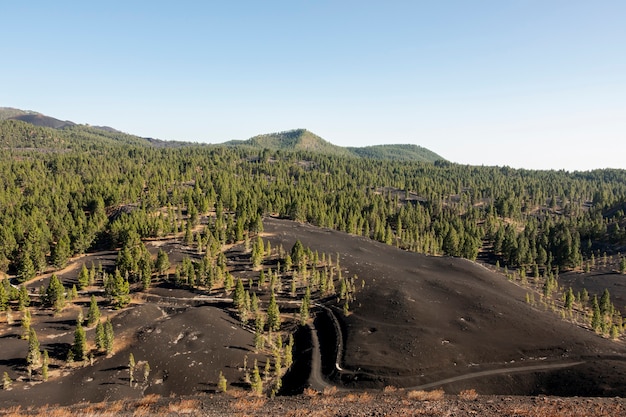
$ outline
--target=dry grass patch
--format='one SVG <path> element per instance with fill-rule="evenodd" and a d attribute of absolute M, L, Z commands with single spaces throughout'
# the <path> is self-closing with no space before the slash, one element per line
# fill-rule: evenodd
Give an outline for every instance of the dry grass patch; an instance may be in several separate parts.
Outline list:
<path fill-rule="evenodd" d="M 437 401 L 443 399 L 445 394 L 443 389 L 437 389 L 439 390 L 427 391 L 421 390 L 417 390 L 409 391 L 407 395 L 409 399 L 413 400 L 422 401 Z"/>
<path fill-rule="evenodd" d="M 156 404 L 160 398 L 160 396 L 156 394 L 149 394 L 138 400 L 133 404 L 137 407 L 137 408 L 150 406 Z"/>
<path fill-rule="evenodd" d="M 177 402 L 173 402 L 169 404 L 168 409 L 171 412 L 181 414 L 190 414 L 194 412 L 199 409 L 200 404 L 199 400 L 195 399 L 182 399 Z"/>
<path fill-rule="evenodd" d="M 267 401 L 265 398 L 256 397 L 254 398 L 243 398 L 238 401 L 232 403 L 231 408 L 238 411 L 257 411 L 263 408 Z"/>
<path fill-rule="evenodd" d="M 304 389 L 303 394 L 308 397 L 313 397 L 318 395 L 319 393 L 318 391 L 310 387 L 308 387 Z"/>
<path fill-rule="evenodd" d="M 398 388 L 392 385 L 388 385 L 384 387 L 383 392 L 386 393 L 393 393 L 397 391 L 398 389 Z"/>
<path fill-rule="evenodd" d="M 472 401 L 476 400 L 478 398 L 478 394 L 475 389 L 467 389 L 469 390 L 464 390 L 460 391 L 458 395 L 460 399 Z"/>
<path fill-rule="evenodd" d="M 337 387 L 335 386 L 331 386 L 333 387 L 328 387 L 324 388 L 323 395 L 326 396 L 334 396 L 337 392 Z"/>

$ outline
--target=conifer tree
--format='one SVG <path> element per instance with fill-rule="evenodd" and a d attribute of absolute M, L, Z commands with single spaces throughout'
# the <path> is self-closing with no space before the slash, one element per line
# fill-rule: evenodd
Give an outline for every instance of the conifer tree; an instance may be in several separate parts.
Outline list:
<path fill-rule="evenodd" d="M 86 322 L 87 327 L 90 327 L 99 322 L 101 315 L 95 296 L 93 293 L 90 300 L 90 304 L 87 316 L 87 324 Z"/>
<path fill-rule="evenodd" d="M 78 279 L 79 288 L 82 290 L 88 286 L 89 284 L 90 279 L 90 275 L 88 270 L 84 263 L 79 274 Z"/>
<path fill-rule="evenodd" d="M 227 385 L 228 387 L 227 381 L 222 372 L 221 370 L 218 377 L 218 384 L 217 382 L 218 391 L 224 393 L 227 391 Z"/>
<path fill-rule="evenodd" d="M 49 376 L 49 355 L 47 350 L 43 350 L 42 369 L 42 377 L 43 381 L 47 381 Z"/>
<path fill-rule="evenodd" d="M 272 291 L 267 309 L 267 322 L 268 326 L 271 331 L 279 331 L 281 323 L 280 314 L 279 308 L 277 304 L 274 292 Z"/>
<path fill-rule="evenodd" d="M 21 321 L 21 325 L 23 329 L 22 339 L 28 339 L 30 335 L 31 323 L 32 320 L 30 310 L 26 308 L 23 312 Z"/>
<path fill-rule="evenodd" d="M 95 334 L 95 344 L 97 349 L 100 350 L 105 350 L 106 346 L 106 344 L 105 325 L 100 321 L 98 321 L 96 325 Z"/>
<path fill-rule="evenodd" d="M 3 371 L 3 376 L 2 380 L 3 390 L 10 390 L 12 385 L 12 380 L 6 371 L 4 373 Z"/>
<path fill-rule="evenodd" d="M 106 352 L 109 356 L 113 351 L 114 345 L 114 332 L 112 324 L 110 320 L 111 319 L 107 319 L 104 325 L 104 347 L 106 351 Z"/>
<path fill-rule="evenodd" d="M 74 341 L 71 349 L 72 349 L 73 358 L 76 360 L 81 361 L 85 360 L 86 356 L 86 334 L 81 322 L 82 321 L 78 321 L 74 334 Z"/>
<path fill-rule="evenodd" d="M 41 355 L 39 348 L 41 347 L 38 341 L 37 335 L 34 328 L 30 327 L 29 334 L 28 338 L 29 342 L 27 358 L 27 364 L 30 370 L 36 368 L 40 365 Z"/>

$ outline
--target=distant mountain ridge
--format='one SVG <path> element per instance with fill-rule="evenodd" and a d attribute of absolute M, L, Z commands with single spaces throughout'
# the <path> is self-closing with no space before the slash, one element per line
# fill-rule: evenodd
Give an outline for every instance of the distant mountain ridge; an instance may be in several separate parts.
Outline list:
<path fill-rule="evenodd" d="M 340 156 L 353 156 L 365 158 L 432 162 L 445 159 L 439 155 L 425 148 L 410 144 L 399 144 L 379 145 L 363 147 L 343 147 L 335 145 L 323 139 L 317 135 L 305 129 L 296 129 L 281 132 L 258 135 L 246 140 L 235 140 L 222 143 L 227 146 L 244 146 L 261 149 L 293 151 L 308 151 Z"/>
<path fill-rule="evenodd" d="M 29 135 L 23 146 L 36 147 L 51 147 L 56 148 L 66 146 L 82 137 L 92 141 L 112 143 L 117 142 L 138 145 L 168 147 L 188 146 L 193 143 L 174 141 L 166 141 L 127 134 L 110 127 L 83 125 L 61 120 L 33 111 L 22 110 L 8 107 L 0 107 L 0 123 L 6 123 L 12 120 L 23 122 L 45 129 L 54 129 L 48 132 L 44 131 L 17 133 L 21 129 L 16 126 L 12 127 L 4 126 L 0 130 L 12 132 L 4 135 L 4 146 L 15 146 L 20 147 L 19 137 Z M 285 131 L 258 135 L 246 140 L 233 140 L 212 146 L 244 147 L 254 149 L 268 149 L 274 151 L 301 151 L 312 152 L 335 156 L 408 161 L 432 162 L 445 159 L 439 155 L 425 148 L 415 145 L 406 144 L 402 145 L 381 145 L 362 147 L 342 147 L 331 143 L 306 129 L 295 129 Z M 65 132 L 63 139 L 56 138 L 54 131 Z"/>

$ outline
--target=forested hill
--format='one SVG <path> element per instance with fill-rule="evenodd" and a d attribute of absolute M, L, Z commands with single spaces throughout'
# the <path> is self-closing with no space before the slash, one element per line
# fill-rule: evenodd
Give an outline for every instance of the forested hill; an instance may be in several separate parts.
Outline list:
<path fill-rule="evenodd" d="M 432 162 L 445 159 L 426 148 L 414 145 L 380 145 L 364 147 L 341 147 L 333 144 L 305 129 L 296 129 L 282 132 L 258 135 L 250 139 L 241 141 L 236 140 L 223 143 L 228 146 L 242 146 L 261 149 L 288 151 L 305 151 L 316 152 L 328 155 L 343 156 L 355 156 L 365 158 L 378 159 Z"/>
<path fill-rule="evenodd" d="M 0 146 L 12 148 L 39 148 L 48 150 L 55 149 L 83 149 L 98 146 L 118 144 L 169 147 L 196 145 L 188 142 L 166 141 L 129 135 L 110 127 L 80 125 L 70 121 L 64 121 L 36 112 L 0 106 Z M 445 159 L 430 150 L 414 145 L 383 145 L 363 147 L 341 147 L 333 144 L 305 129 L 296 129 L 282 132 L 258 135 L 246 140 L 234 140 L 213 146 L 243 147 L 249 149 L 276 151 L 303 151 L 338 156 L 352 156 L 375 159 L 434 162 Z M 27 123 L 29 125 L 21 125 L 15 121 Z"/>
<path fill-rule="evenodd" d="M 442 161 L 445 159 L 428 149 L 416 145 L 408 144 L 390 144 L 386 145 L 379 145 L 363 147 L 349 147 L 348 150 L 357 155 L 365 158 L 394 160 L 405 161 L 420 161 L 427 162 Z"/>
<path fill-rule="evenodd" d="M 151 140 L 76 125 L 57 129 L 39 127 L 16 120 L 0 121 L 0 260 L 0 272 L 27 278 L 40 271 L 63 265 L 68 256 L 103 247 L 120 248 L 130 237 L 153 238 L 185 231 L 191 242 L 201 238 L 204 245 L 209 234 L 222 243 L 241 241 L 248 232 L 252 232 L 263 216 L 274 215 L 357 234 L 409 250 L 436 255 L 444 254 L 474 259 L 480 254 L 507 267 L 549 274 L 557 270 L 586 268 L 605 253 L 616 254 L 626 252 L 626 170 L 599 170 L 590 172 L 532 171 L 493 167 L 474 167 L 448 163 L 383 160 L 336 155 L 309 150 L 293 151 L 264 149 L 265 158 L 259 158 L 259 148 L 252 146 L 179 145 L 157 146 Z M 215 223 L 198 236 L 191 235 L 199 214 L 216 213 Z M 307 136 L 320 145 L 313 135 L 295 135 L 296 142 Z"/>

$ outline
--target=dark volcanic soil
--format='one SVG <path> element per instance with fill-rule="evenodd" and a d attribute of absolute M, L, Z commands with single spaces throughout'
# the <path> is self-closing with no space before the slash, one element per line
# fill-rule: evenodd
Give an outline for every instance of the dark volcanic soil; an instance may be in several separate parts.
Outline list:
<path fill-rule="evenodd" d="M 346 318 L 339 306 L 333 309 L 343 331 L 343 350 L 338 362 L 341 369 L 332 373 L 333 380 L 351 388 L 383 387 L 387 385 L 429 388 L 441 386 L 448 392 L 457 392 L 463 389 L 476 388 L 480 393 L 530 395 L 541 393 L 564 395 L 626 395 L 626 350 L 623 342 L 610 341 L 525 303 L 525 291 L 497 274 L 475 263 L 456 258 L 427 256 L 404 251 L 360 237 L 281 220 L 267 219 L 264 230 L 272 236 L 272 243 L 290 248 L 297 238 L 312 249 L 332 254 L 339 253 L 344 276 L 358 275 L 356 282 L 365 281 L 365 287 L 358 291 Z"/>
<path fill-rule="evenodd" d="M 266 218 L 264 239 L 289 250 L 297 239 L 313 250 L 335 256 L 339 253 L 343 277 L 355 277 L 356 292 L 347 317 L 334 298 L 314 306 L 315 320 L 296 334 L 295 363 L 285 379 L 284 393 L 300 392 L 307 384 L 319 391 L 336 384 L 342 397 L 352 395 L 356 405 L 365 398 L 362 389 L 378 390 L 389 386 L 406 388 L 398 403 L 403 407 L 409 391 L 442 388 L 451 395 L 473 387 L 480 394 L 516 395 L 619 396 L 626 394 L 626 350 L 624 342 L 605 339 L 525 302 L 525 290 L 480 265 L 462 259 L 426 256 L 408 252 L 356 236 L 284 220 Z M 262 367 L 266 359 L 253 353 L 253 334 L 238 323 L 225 307 L 230 305 L 222 290 L 207 294 L 162 285 L 136 297 L 133 306 L 119 312 L 102 308 L 103 316 L 111 316 L 116 335 L 116 349 L 112 357 L 96 356 L 94 364 L 76 362 L 72 371 L 58 367 L 72 342 L 78 306 L 68 307 L 59 317 L 33 308 L 33 321 L 42 349 L 49 349 L 53 363 L 50 382 L 27 381 L 25 371 L 28 342 L 22 339 L 18 311 L 13 325 L 0 324 L 0 372 L 8 371 L 15 382 L 12 391 L 0 391 L 0 402 L 4 407 L 103 401 L 159 395 L 166 396 L 201 395 L 196 402 L 210 409 L 219 373 L 223 371 L 231 389 L 249 387 L 243 381 L 243 357 L 248 356 L 248 367 L 257 359 Z M 252 276 L 257 273 L 244 264 L 250 258 L 235 247 L 228 261 L 234 276 Z M 88 255 L 59 275 L 69 282 L 76 277 L 83 260 L 113 263 L 115 252 Z M 172 270 L 186 248 L 170 241 L 150 244 L 155 253 L 160 244 L 171 254 Z M 135 386 L 130 387 L 128 362 L 130 352 L 136 359 Z M 287 298 L 280 307 L 285 317 L 297 311 L 298 306 Z M 325 407 L 325 395 L 305 399 L 305 406 Z M 254 404 L 249 398 L 238 403 L 265 411 L 272 403 Z M 340 414 L 342 398 L 332 405 L 332 397 L 327 404 Z M 143 377 L 143 364 L 147 361 L 151 368 L 147 382 Z M 87 338 L 92 345 L 94 329 L 87 329 Z M 80 301 L 85 314 L 88 300 L 84 295 Z M 229 399 L 226 410 L 239 402 Z M 33 289 L 44 283 L 33 281 Z M 296 408 L 304 400 L 294 399 Z M 218 402 L 228 397 L 216 395 Z M 282 399 L 274 403 L 280 408 Z"/>

